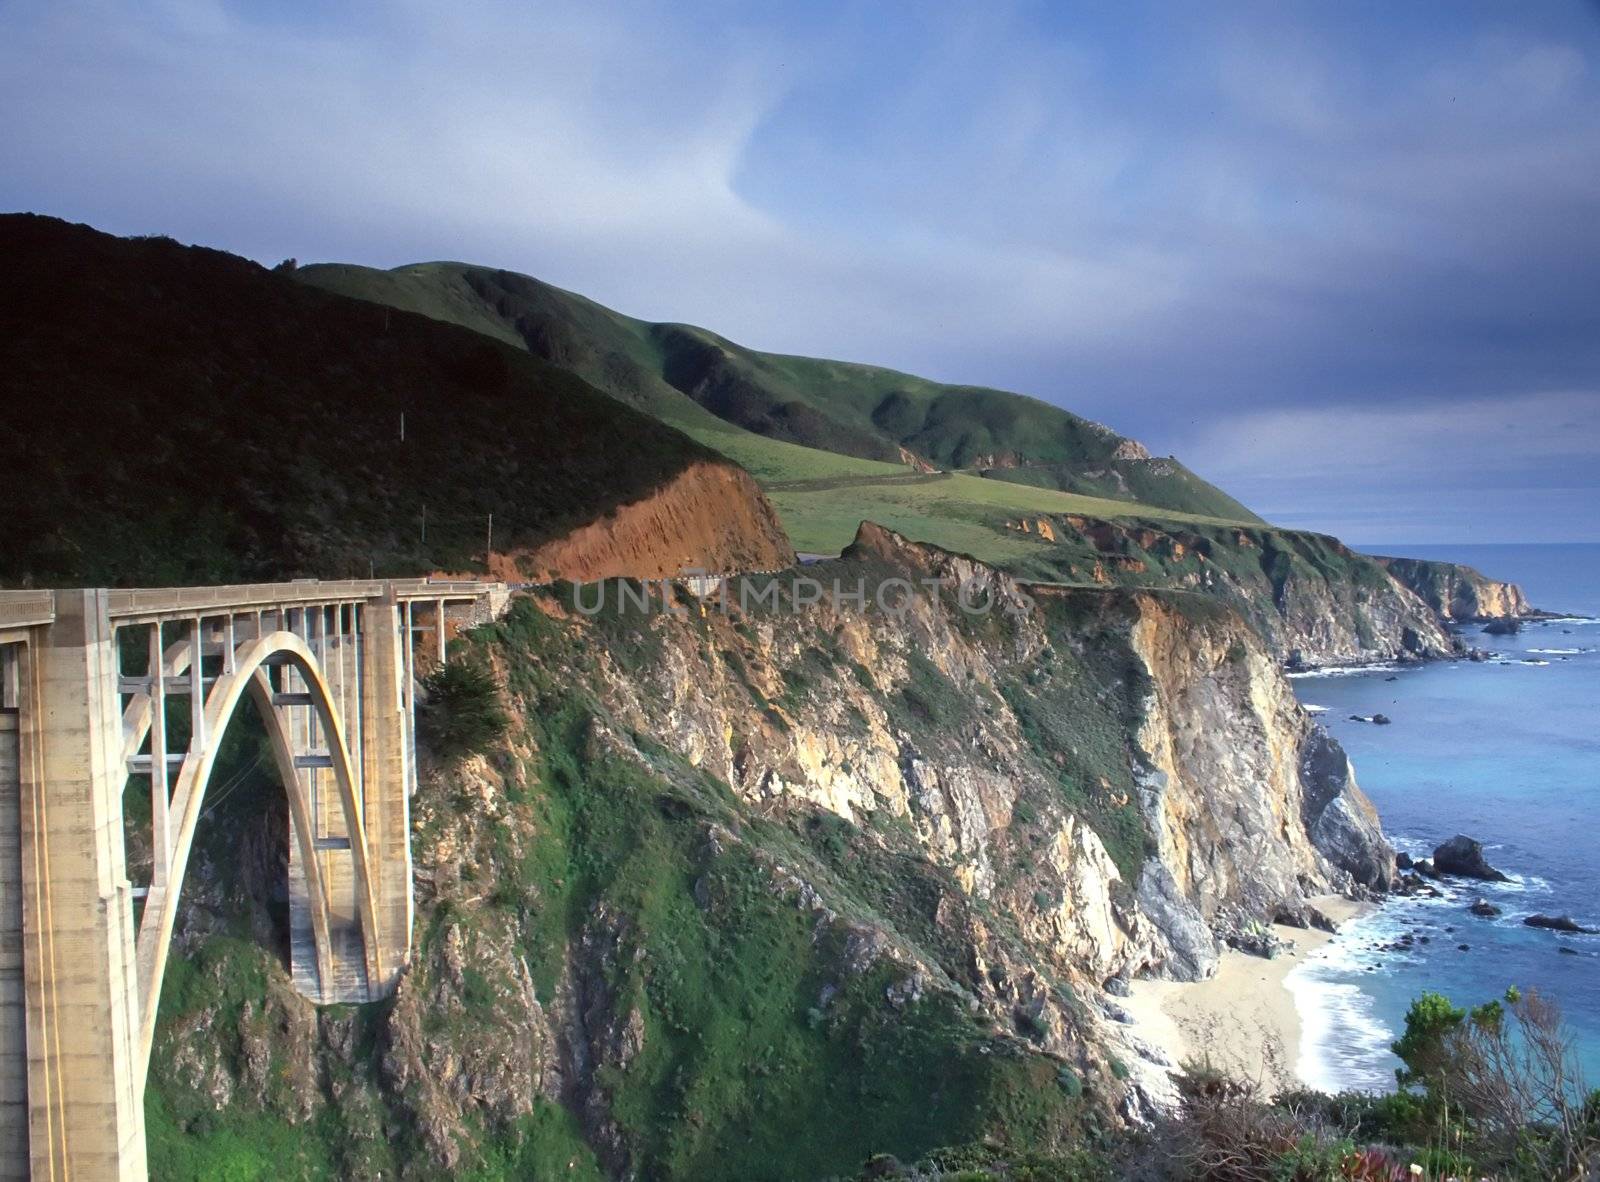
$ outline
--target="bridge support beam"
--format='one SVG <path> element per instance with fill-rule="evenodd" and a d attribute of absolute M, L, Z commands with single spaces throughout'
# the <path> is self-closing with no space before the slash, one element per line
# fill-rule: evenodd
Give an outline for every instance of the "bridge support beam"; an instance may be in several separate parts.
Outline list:
<path fill-rule="evenodd" d="M 20 838 L 30 1152 L 33 1178 L 145 1179 L 146 1175 L 142 1087 L 137 1046 L 139 1019 L 131 889 L 126 874 L 121 799 L 125 779 L 118 708 L 114 635 L 105 590 L 57 592 L 54 624 L 25 650 L 20 725 Z"/>
<path fill-rule="evenodd" d="M 19 719 L 13 695 L 10 701 L 0 701 L 0 1182 L 17 1182 L 29 1177 L 26 1017 L 24 1003 L 20 805 L 20 746 Z M 11 645 L 0 651 L 0 659 L 7 675 L 20 664 L 21 645 Z"/>
<path fill-rule="evenodd" d="M 411 635 L 402 633 L 402 611 L 393 596 L 369 600 L 362 608 L 361 701 L 363 785 L 363 819 L 368 838 L 379 923 L 384 945 L 380 958 L 384 979 L 371 984 L 375 996 L 386 994 L 397 982 L 400 969 L 408 962 L 413 916 L 409 805 L 411 741 L 408 693 Z"/>

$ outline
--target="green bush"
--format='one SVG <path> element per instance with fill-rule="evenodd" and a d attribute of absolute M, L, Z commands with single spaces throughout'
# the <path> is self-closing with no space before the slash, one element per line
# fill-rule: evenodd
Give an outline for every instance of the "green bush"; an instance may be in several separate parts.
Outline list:
<path fill-rule="evenodd" d="M 1392 1046 L 1392 1050 L 1405 1066 L 1396 1071 L 1398 1081 L 1402 1086 L 1425 1082 L 1441 1068 L 1446 1036 L 1460 1026 L 1467 1016 L 1465 1011 L 1455 1006 L 1444 995 L 1429 991 L 1414 1000 L 1406 1016 L 1404 1034 Z"/>
<path fill-rule="evenodd" d="M 509 720 L 502 705 L 493 673 L 486 667 L 475 662 L 453 661 L 438 667 L 423 680 L 425 698 L 417 707 L 417 723 L 422 738 L 435 753 L 446 759 L 456 759 L 485 751 L 505 734 Z"/>

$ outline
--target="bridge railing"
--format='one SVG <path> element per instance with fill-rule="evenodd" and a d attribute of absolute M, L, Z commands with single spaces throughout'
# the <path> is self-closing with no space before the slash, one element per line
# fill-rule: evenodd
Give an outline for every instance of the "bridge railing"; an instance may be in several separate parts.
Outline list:
<path fill-rule="evenodd" d="M 499 584 L 469 581 L 410 580 L 301 580 L 292 582 L 201 587 L 112 590 L 109 597 L 109 613 L 115 620 L 146 619 L 156 616 L 272 608 L 286 605 L 361 601 L 393 593 L 400 600 L 450 600 L 473 599 L 490 594 Z"/>
<path fill-rule="evenodd" d="M 52 591 L 25 590 L 21 591 L 0 591 L 0 629 L 30 627 L 52 623 L 55 616 L 55 601 Z"/>

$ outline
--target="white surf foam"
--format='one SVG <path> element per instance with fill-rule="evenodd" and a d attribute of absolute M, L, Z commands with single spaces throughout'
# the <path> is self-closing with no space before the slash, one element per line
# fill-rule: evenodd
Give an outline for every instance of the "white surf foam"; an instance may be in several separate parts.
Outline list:
<path fill-rule="evenodd" d="M 1562 655 L 1573 655 L 1581 653 L 1583 650 L 1579 648 L 1529 648 L 1527 652 L 1535 654 Z"/>
<path fill-rule="evenodd" d="M 1307 670 L 1290 671 L 1286 675 L 1291 679 L 1309 679 L 1354 676 L 1372 673 L 1395 673 L 1403 670 L 1407 667 L 1388 663 L 1372 663 L 1367 664 L 1340 666 L 1333 666 Z"/>
<path fill-rule="evenodd" d="M 1509 881 L 1485 885 L 1489 887 L 1489 892 L 1548 894 L 1552 893 L 1550 883 L 1540 876 L 1508 873 Z"/>
<path fill-rule="evenodd" d="M 1327 713 L 1329 709 L 1327 706 L 1307 703 L 1302 706 L 1307 713 L 1315 715 Z"/>
<path fill-rule="evenodd" d="M 1308 1086 L 1333 1093 L 1350 1088 L 1385 1089 L 1392 1085 L 1385 1060 L 1395 1033 L 1376 1017 L 1374 1000 L 1354 983 L 1338 980 L 1338 976 L 1364 970 L 1370 955 L 1363 955 L 1363 946 L 1374 941 L 1381 942 L 1404 928 L 1380 910 L 1347 925 L 1332 941 L 1290 972 L 1284 982 L 1293 995 L 1302 1030 L 1295 1072 Z"/>

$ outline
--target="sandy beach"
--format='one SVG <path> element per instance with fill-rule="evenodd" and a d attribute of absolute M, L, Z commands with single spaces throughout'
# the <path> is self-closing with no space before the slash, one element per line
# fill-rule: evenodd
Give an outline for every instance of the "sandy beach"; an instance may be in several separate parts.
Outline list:
<path fill-rule="evenodd" d="M 1230 950 L 1224 952 L 1217 973 L 1208 980 L 1191 983 L 1156 980 L 1135 981 L 1125 1006 L 1134 1018 L 1140 1035 L 1162 1048 L 1175 1064 L 1205 1060 L 1244 1079 L 1257 1081 L 1267 1093 L 1301 1085 L 1296 1073 L 1302 1031 L 1294 997 L 1284 981 L 1292 969 L 1333 938 L 1321 930 L 1274 926 L 1275 934 L 1294 943 L 1294 951 L 1269 960 Z M 1340 927 L 1370 910 L 1372 906 L 1329 895 L 1312 901 Z"/>

